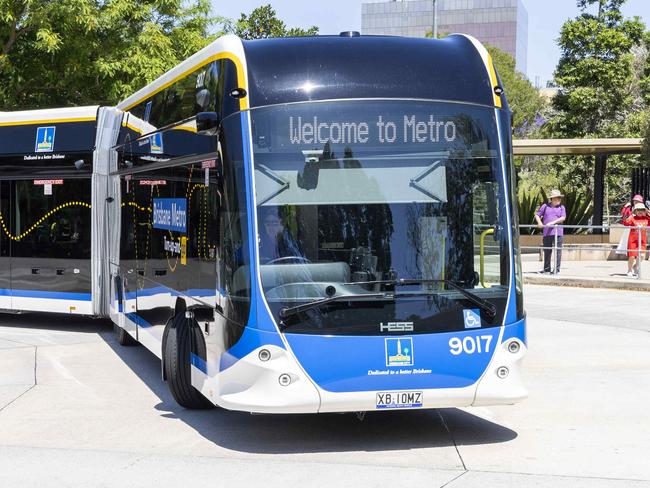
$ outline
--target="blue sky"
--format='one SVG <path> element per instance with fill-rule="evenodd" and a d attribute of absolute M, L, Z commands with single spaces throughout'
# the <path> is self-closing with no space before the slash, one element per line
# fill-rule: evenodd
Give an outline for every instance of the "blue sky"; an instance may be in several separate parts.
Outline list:
<path fill-rule="evenodd" d="M 215 14 L 237 19 L 242 11 L 248 13 L 254 8 L 270 3 L 274 8 L 281 19 L 290 27 L 306 27 L 317 24 L 322 34 L 335 34 L 345 30 L 360 30 L 361 14 L 361 0 L 222 0 L 213 0 Z M 529 16 L 528 63 L 528 76 L 533 83 L 537 76 L 542 85 L 551 78 L 560 54 L 555 41 L 558 36 L 560 27 L 567 18 L 575 17 L 579 13 L 574 0 L 523 0 Z M 628 0 L 622 9 L 627 17 L 639 16 L 650 25 L 650 0 Z"/>

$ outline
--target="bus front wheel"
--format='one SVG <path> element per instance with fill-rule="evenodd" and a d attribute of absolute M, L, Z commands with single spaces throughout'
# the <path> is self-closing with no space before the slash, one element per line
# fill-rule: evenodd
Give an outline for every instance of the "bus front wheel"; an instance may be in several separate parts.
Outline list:
<path fill-rule="evenodd" d="M 136 345 L 137 341 L 125 330 L 117 325 L 118 324 L 113 323 L 113 327 L 118 343 L 123 346 L 129 346 Z"/>
<path fill-rule="evenodd" d="M 214 408 L 214 405 L 191 384 L 191 369 L 190 356 L 193 350 L 195 351 L 203 345 L 197 325 L 192 319 L 185 318 L 184 313 L 177 315 L 168 325 L 167 337 L 164 345 L 163 358 L 164 373 L 167 380 L 173 397 L 178 404 L 189 409 L 199 409 Z"/>

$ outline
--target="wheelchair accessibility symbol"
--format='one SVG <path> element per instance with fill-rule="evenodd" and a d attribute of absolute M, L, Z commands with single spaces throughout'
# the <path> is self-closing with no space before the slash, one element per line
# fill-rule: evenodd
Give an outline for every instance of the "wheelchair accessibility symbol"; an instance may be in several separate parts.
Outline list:
<path fill-rule="evenodd" d="M 481 322 L 480 311 L 477 309 L 464 309 L 463 312 L 464 321 L 464 325 L 466 329 L 475 328 L 481 328 Z"/>

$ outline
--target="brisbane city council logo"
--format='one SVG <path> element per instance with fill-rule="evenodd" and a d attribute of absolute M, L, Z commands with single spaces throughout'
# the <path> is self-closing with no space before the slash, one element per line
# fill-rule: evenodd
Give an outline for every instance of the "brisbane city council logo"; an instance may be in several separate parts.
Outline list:
<path fill-rule="evenodd" d="M 413 342 L 412 338 L 406 337 L 402 337 L 398 338 L 385 338 L 386 366 L 413 366 Z"/>

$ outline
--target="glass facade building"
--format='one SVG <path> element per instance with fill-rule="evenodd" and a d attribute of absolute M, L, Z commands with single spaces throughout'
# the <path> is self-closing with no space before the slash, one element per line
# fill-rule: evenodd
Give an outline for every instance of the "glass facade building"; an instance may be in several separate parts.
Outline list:
<path fill-rule="evenodd" d="M 437 21 L 439 33 L 462 33 L 471 35 L 481 41 L 506 51 L 515 58 L 517 69 L 525 74 L 527 68 L 528 14 L 521 0 L 437 0 Z M 433 0 L 393 0 L 387 1 L 362 3 L 362 33 L 368 35 L 389 35 L 421 37 L 432 31 L 433 17 Z"/>

